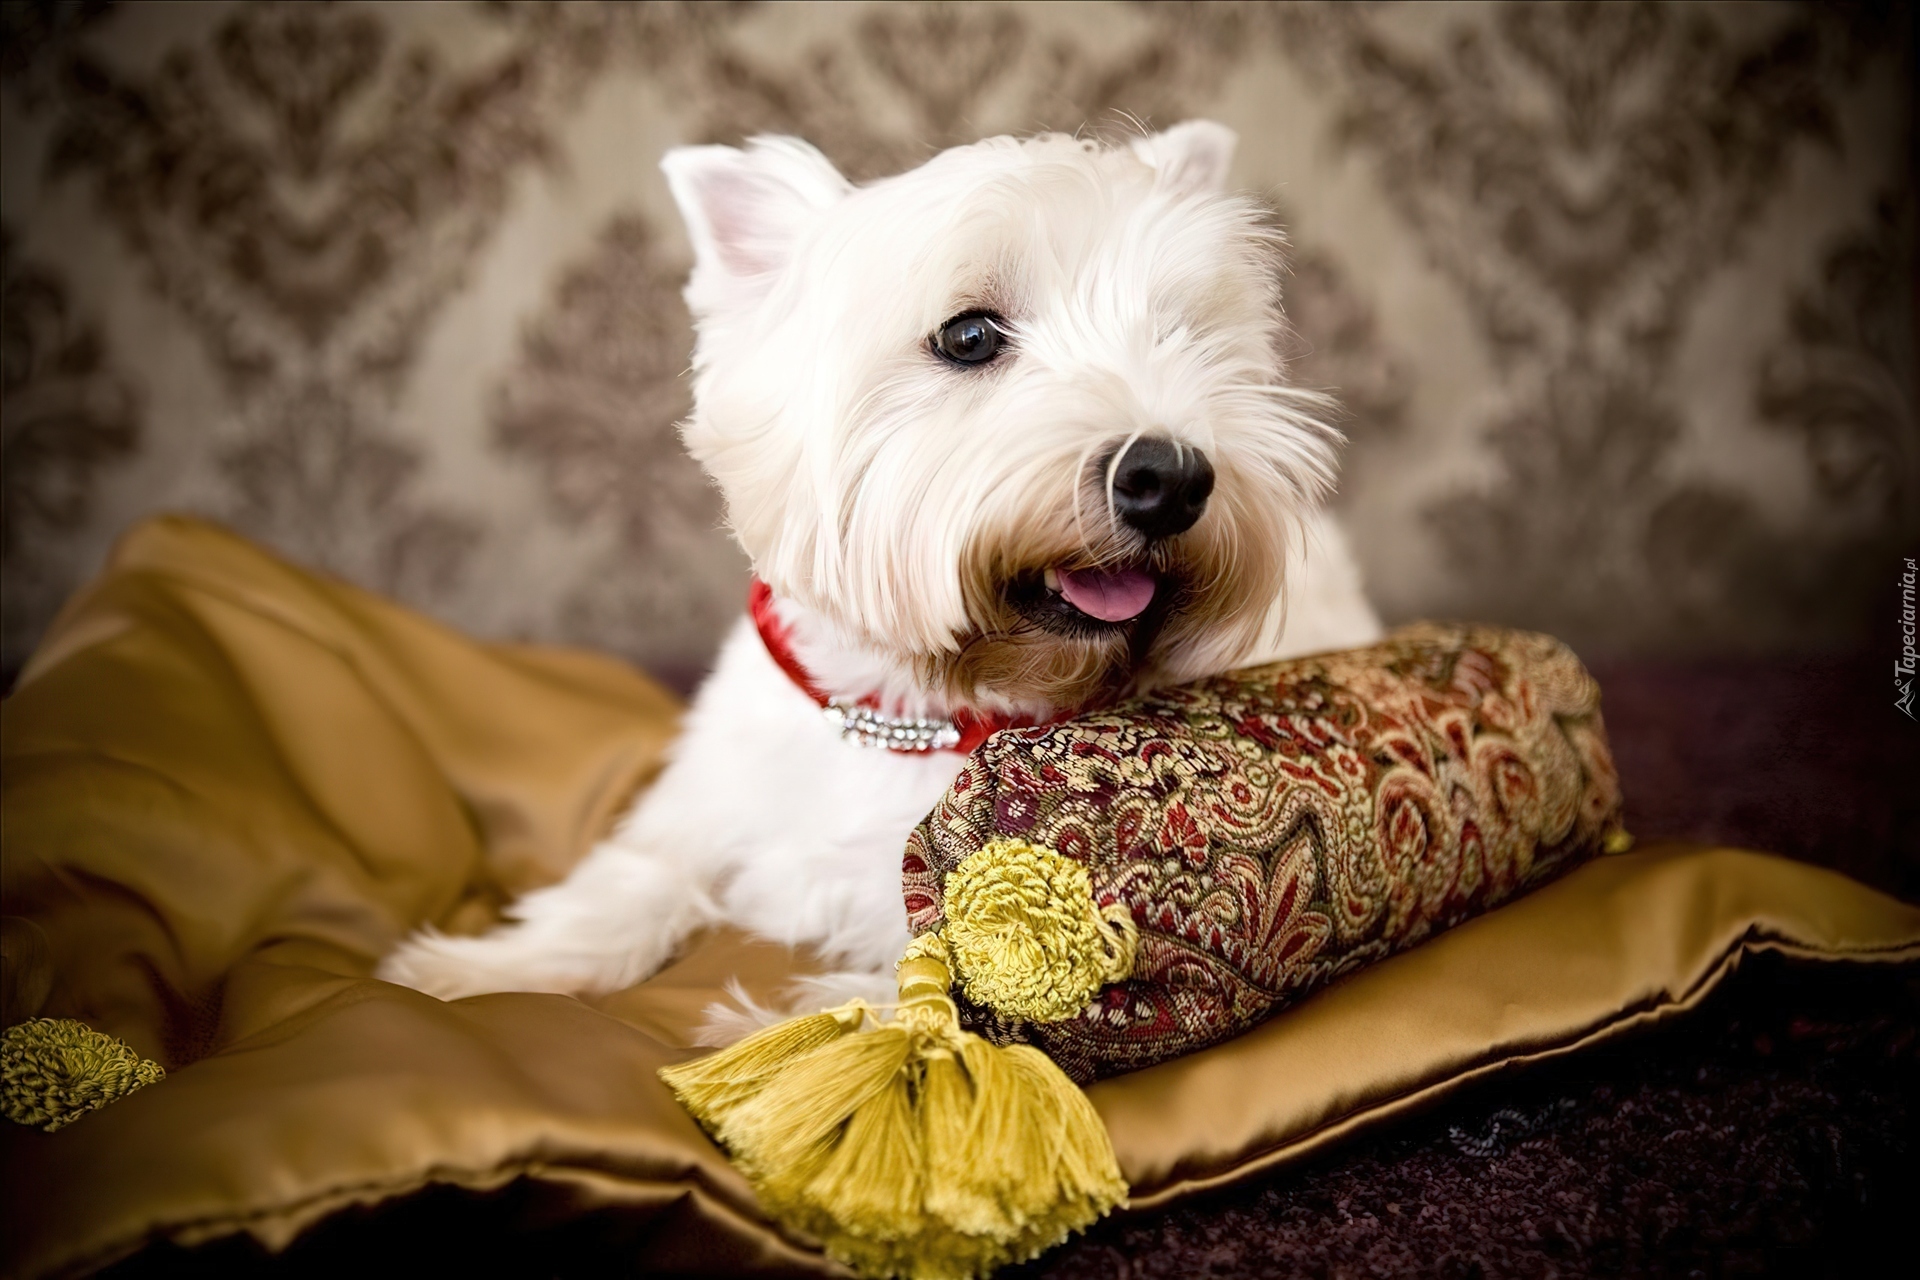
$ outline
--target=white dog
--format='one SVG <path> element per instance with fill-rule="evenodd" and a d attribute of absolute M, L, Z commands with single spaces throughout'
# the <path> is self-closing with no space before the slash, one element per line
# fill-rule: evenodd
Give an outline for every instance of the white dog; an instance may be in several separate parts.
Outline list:
<path fill-rule="evenodd" d="M 900 880 L 904 841 L 959 771 L 965 749 L 997 724 L 1046 721 L 1160 682 L 1185 681 L 1279 656 L 1370 643 L 1380 632 L 1340 535 L 1318 506 L 1332 485 L 1338 434 L 1318 420 L 1322 399 L 1287 386 L 1277 358 L 1279 237 L 1255 203 L 1222 192 L 1235 135 L 1198 120 L 1115 148 L 1058 135 L 994 139 L 950 150 L 908 173 L 855 188 L 809 145 L 788 137 L 670 151 L 662 163 L 696 250 L 687 299 L 698 324 L 694 409 L 682 438 L 725 494 L 729 524 L 756 568 L 755 610 L 730 635 L 659 781 L 565 881 L 517 901 L 508 924 L 473 939 L 422 930 L 384 960 L 379 976 L 448 998 L 498 991 L 600 992 L 652 974 L 697 925 L 724 920 L 776 941 L 808 945 L 845 972 L 811 984 L 802 1000 L 890 999 L 892 966 L 908 940 Z"/>

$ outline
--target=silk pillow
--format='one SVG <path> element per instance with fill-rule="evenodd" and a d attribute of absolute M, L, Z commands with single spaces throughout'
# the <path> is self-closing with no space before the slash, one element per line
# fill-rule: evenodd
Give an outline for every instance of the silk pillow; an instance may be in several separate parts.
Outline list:
<path fill-rule="evenodd" d="M 909 843 L 904 862 L 905 902 L 914 934 L 943 931 L 952 950 L 963 1023 L 995 1043 L 1034 1043 L 1079 1082 L 1151 1065 L 1237 1034 L 1328 982 L 1512 898 L 1605 849 L 1625 847 L 1620 794 L 1600 715 L 1598 686 L 1568 648 L 1548 636 L 1488 627 L 1422 624 L 1399 629 L 1375 647 L 1292 660 L 1155 693 L 1120 707 L 1049 726 L 1000 733 L 977 751 Z M 1020 947 L 969 955 L 950 919 L 951 875 L 982 849 L 1033 846 L 1084 867 L 1096 906 L 1130 936 L 1131 972 L 1053 1020 L 1020 1015 L 995 995 L 1022 976 Z M 1027 942 L 1027 967 L 1075 962 Z M 1017 926 L 985 920 L 965 933 L 992 938 Z"/>

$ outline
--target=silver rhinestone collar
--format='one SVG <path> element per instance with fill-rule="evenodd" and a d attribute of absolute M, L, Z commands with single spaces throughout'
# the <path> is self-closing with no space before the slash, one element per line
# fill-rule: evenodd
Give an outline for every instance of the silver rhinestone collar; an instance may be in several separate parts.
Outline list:
<path fill-rule="evenodd" d="M 823 710 L 824 716 L 838 731 L 842 740 L 861 747 L 875 747 L 893 751 L 921 753 L 952 748 L 961 741 L 961 733 L 949 720 L 891 716 L 850 700 L 834 698 Z"/>

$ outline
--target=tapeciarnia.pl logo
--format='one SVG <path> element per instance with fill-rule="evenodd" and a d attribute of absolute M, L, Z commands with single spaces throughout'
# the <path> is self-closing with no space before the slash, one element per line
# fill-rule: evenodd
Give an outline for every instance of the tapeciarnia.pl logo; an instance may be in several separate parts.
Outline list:
<path fill-rule="evenodd" d="M 1902 652 L 1895 665 L 1896 707 L 1913 719 L 1920 720 L 1920 714 L 1916 714 L 1914 679 L 1920 656 L 1916 652 L 1916 560 L 1906 557 L 1902 581 L 1901 598 L 1902 604 L 1900 617 L 1903 645 Z"/>

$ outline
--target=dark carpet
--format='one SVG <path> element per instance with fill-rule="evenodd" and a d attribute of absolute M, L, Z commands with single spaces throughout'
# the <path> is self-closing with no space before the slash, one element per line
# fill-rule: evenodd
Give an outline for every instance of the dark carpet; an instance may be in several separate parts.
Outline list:
<path fill-rule="evenodd" d="M 1109 1222 L 1018 1275 L 1073 1280 L 1096 1277 L 1405 1277 L 1708 1276 L 1851 1277 L 1899 1274 L 1879 1267 L 1906 1241 L 1920 1176 L 1915 1167 L 1916 1079 L 1920 1079 L 1920 999 L 1897 974 L 1856 975 L 1846 982 L 1761 961 L 1676 1027 L 1493 1085 L 1305 1168 L 1153 1214 Z"/>

